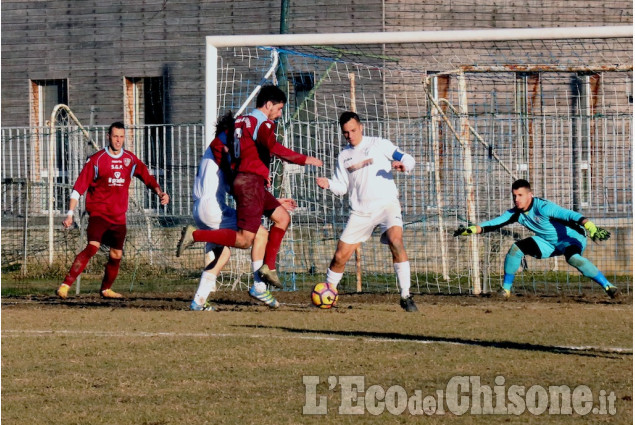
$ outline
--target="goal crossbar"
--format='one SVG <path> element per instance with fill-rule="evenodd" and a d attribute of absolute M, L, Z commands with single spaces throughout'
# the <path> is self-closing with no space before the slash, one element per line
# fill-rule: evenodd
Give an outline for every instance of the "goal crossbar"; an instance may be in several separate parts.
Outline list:
<path fill-rule="evenodd" d="M 624 38 L 633 36 L 633 26 L 594 26 L 588 27 L 533 28 L 454 30 L 388 32 L 332 33 L 308 34 L 272 34 L 250 35 L 206 36 L 205 105 L 205 144 L 210 142 L 214 135 L 216 119 L 218 115 L 217 92 L 218 77 L 216 68 L 219 48 L 236 47 L 322 45 L 359 44 L 422 43 L 463 42 L 484 42 L 538 40 Z M 473 66 L 473 69 L 464 69 L 465 72 L 474 72 L 485 71 Z M 627 69 L 618 69 L 622 71 L 632 71 L 632 66 Z M 520 70 L 513 65 L 515 72 Z"/>

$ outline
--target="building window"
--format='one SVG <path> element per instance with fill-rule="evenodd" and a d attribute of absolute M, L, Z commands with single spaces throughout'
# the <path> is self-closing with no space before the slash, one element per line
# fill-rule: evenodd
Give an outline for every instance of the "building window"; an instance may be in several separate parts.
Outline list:
<path fill-rule="evenodd" d="M 30 121 L 32 126 L 37 127 L 41 127 L 46 126 L 46 122 L 50 119 L 50 115 L 57 104 L 64 104 L 68 105 L 68 84 L 66 79 L 56 79 L 52 80 L 31 80 L 31 108 Z"/>
<path fill-rule="evenodd" d="M 162 174 L 166 167 L 166 153 L 168 132 L 165 126 L 165 94 L 164 77 L 125 77 L 124 82 L 124 123 L 128 129 L 126 133 L 127 137 L 126 146 L 147 164 L 152 174 L 156 177 L 160 184 L 165 185 Z M 159 199 L 155 196 L 149 197 L 145 196 L 144 208 L 157 208 Z"/>

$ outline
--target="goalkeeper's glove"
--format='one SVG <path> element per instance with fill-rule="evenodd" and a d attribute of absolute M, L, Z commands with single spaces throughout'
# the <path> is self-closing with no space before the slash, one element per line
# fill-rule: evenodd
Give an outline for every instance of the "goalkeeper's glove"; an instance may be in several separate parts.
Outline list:
<path fill-rule="evenodd" d="M 456 230 L 454 231 L 453 235 L 454 237 L 461 236 L 466 236 L 477 233 L 477 226 L 470 226 L 466 228 L 466 227 L 461 226 Z"/>
<path fill-rule="evenodd" d="M 589 237 L 594 241 L 602 241 L 606 240 L 610 238 L 610 232 L 604 228 L 598 227 L 592 222 L 588 219 L 584 225 L 584 226 L 587 231 Z"/>

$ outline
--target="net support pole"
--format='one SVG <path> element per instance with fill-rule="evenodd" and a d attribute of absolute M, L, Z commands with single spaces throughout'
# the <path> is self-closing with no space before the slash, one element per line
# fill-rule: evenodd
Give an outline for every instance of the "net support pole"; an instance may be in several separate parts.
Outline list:
<path fill-rule="evenodd" d="M 447 249 L 445 241 L 445 226 L 443 214 L 443 200 L 441 184 L 441 168 L 440 151 L 439 128 L 440 120 L 439 113 L 436 108 L 430 108 L 431 118 L 431 133 L 433 149 L 434 167 L 434 177 L 438 216 L 441 254 L 441 266 L 443 278 L 446 282 L 450 280 L 447 259 Z M 432 87 L 426 88 L 432 90 L 432 96 L 438 99 L 438 79 L 435 77 L 430 80 Z"/>
<path fill-rule="evenodd" d="M 214 137 L 216 127 L 218 88 L 217 66 L 218 62 L 218 51 L 217 47 L 210 43 L 206 43 L 206 55 L 205 78 L 206 93 L 205 98 L 205 134 L 203 142 L 203 149 L 205 149 Z"/>
<path fill-rule="evenodd" d="M 355 250 L 356 281 L 356 288 L 357 292 L 362 292 L 362 268 L 361 264 L 362 252 L 361 243 L 359 243 Z M 350 83 L 350 107 L 352 112 L 357 112 L 356 103 L 356 90 L 355 73 L 349 73 L 348 75 Z"/>
<path fill-rule="evenodd" d="M 476 202 L 472 160 L 472 152 L 470 138 L 470 126 L 468 118 L 467 85 L 464 72 L 460 72 L 457 76 L 458 87 L 459 107 L 460 137 L 463 156 L 464 180 L 466 195 L 466 208 L 468 221 L 470 225 L 475 224 L 477 220 L 476 209 Z M 479 249 L 478 238 L 472 237 L 468 239 L 471 262 L 471 272 L 472 290 L 474 295 L 480 295 L 482 291 L 481 285 L 479 259 Z"/>

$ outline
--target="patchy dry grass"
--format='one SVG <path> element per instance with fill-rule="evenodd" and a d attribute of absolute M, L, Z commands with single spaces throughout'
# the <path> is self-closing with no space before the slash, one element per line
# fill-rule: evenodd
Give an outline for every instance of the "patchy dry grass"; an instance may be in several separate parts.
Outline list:
<path fill-rule="evenodd" d="M 417 296 L 420 314 L 406 314 L 399 309 L 396 296 L 342 296 L 339 308 L 328 312 L 306 307 L 307 294 L 279 294 L 285 305 L 276 312 L 251 304 L 246 294 L 217 293 L 218 312 L 186 312 L 188 294 L 131 297 L 122 302 L 104 302 L 89 294 L 61 303 L 52 298 L 2 298 L 2 419 L 11 424 L 195 424 L 396 423 L 549 423 L 633 423 L 632 298 L 615 303 L 598 300 L 525 298 L 507 302 L 492 298 Z M 400 384 L 410 396 L 420 389 L 423 395 L 434 395 L 456 376 L 480 376 L 481 385 L 494 386 L 496 376 L 504 376 L 504 387 L 542 385 L 589 386 L 597 400 L 601 390 L 615 393 L 617 415 L 514 415 L 454 415 L 446 409 L 445 414 L 419 418 L 406 411 L 398 417 L 385 411 L 380 415 L 347 416 L 337 413 L 341 402 L 341 386 L 328 389 L 328 376 L 363 375 L 366 389 L 375 384 L 385 389 Z M 319 375 L 318 396 L 326 396 L 328 415 L 308 416 L 301 413 L 307 400 L 302 376 Z"/>

